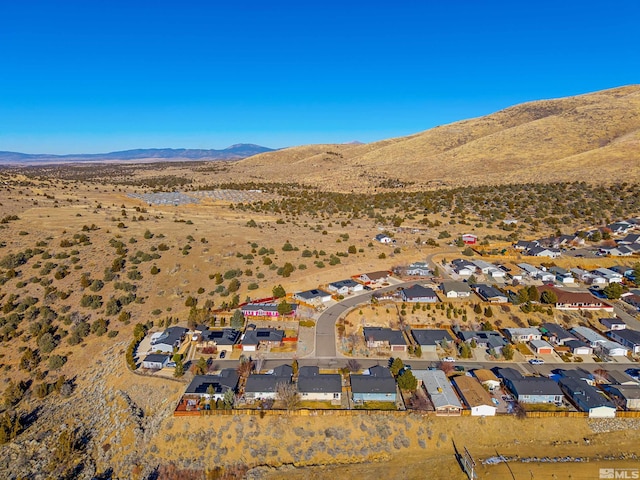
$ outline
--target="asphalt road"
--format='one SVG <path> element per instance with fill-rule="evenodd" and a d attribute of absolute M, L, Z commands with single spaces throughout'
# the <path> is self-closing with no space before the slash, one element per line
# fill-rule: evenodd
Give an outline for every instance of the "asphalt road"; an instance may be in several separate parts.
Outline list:
<path fill-rule="evenodd" d="M 406 288 L 418 283 L 425 283 L 420 281 L 411 281 L 393 285 L 372 291 L 368 291 L 346 298 L 337 304 L 330 307 L 321 314 L 316 322 L 316 327 L 315 348 L 313 354 L 308 357 L 322 359 L 334 359 L 338 357 L 337 352 L 337 342 L 335 325 L 339 318 L 350 310 L 360 305 L 369 303 L 374 293 L 394 291 L 400 288 Z M 451 249 L 451 251 L 432 253 L 426 257 L 426 262 L 434 267 L 432 259 L 434 255 L 453 253 L 457 253 L 459 249 Z M 442 275 L 449 278 L 445 271 L 441 268 Z"/>

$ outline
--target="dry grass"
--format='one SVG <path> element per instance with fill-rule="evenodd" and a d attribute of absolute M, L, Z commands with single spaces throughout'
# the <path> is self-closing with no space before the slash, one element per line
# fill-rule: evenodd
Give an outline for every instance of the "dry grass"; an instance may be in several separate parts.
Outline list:
<path fill-rule="evenodd" d="M 640 87 L 636 85 L 574 97 L 528 103 L 512 107 L 481 118 L 461 121 L 409 136 L 365 145 L 318 145 L 298 147 L 262 154 L 236 163 L 230 169 L 230 173 L 254 179 L 288 180 L 293 168 L 303 183 L 321 185 L 330 190 L 351 191 L 369 191 L 380 186 L 382 179 L 397 179 L 424 187 L 443 185 L 493 184 L 569 180 L 594 180 L 584 176 L 585 171 L 598 171 L 598 181 L 637 181 L 640 177 L 636 158 L 640 126 Z"/>

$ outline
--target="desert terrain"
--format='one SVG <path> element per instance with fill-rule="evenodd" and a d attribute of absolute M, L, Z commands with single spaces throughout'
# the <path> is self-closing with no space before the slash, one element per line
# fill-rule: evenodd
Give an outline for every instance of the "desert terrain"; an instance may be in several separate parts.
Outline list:
<path fill-rule="evenodd" d="M 627 87 L 588 96 L 525 105 L 406 138 L 368 145 L 311 146 L 260 155 L 243 161 L 7 167 L 0 170 L 0 368 L 2 372 L 2 443 L 0 447 L 0 476 L 6 478 L 169 478 L 177 472 L 184 478 L 207 471 L 211 478 L 351 478 L 356 475 L 405 478 L 465 478 L 455 459 L 455 448 L 467 447 L 478 461 L 497 455 L 531 457 L 583 457 L 589 461 L 555 464 L 509 462 L 516 478 L 593 478 L 596 467 L 634 465 L 639 435 L 637 418 L 592 422 L 585 419 L 439 418 L 418 415 L 296 415 L 172 417 L 172 413 L 192 373 L 178 379 L 145 376 L 128 368 L 125 355 L 137 327 L 160 332 L 166 325 L 210 321 L 214 314 L 231 315 L 238 303 L 270 296 L 279 284 L 290 294 L 367 272 L 386 270 L 431 258 L 435 263 L 464 254 L 454 241 L 464 233 L 476 234 L 487 259 L 520 260 L 521 254 L 502 251 L 516 240 L 584 230 L 640 214 L 637 157 L 630 156 L 638 131 L 638 87 Z M 393 325 L 398 313 L 381 306 L 359 309 L 346 319 L 350 334 L 364 320 Z M 543 151 L 533 139 L 546 130 L 574 129 L 576 120 L 589 120 L 563 149 L 553 145 Z M 558 266 L 612 266 L 615 258 L 560 258 Z M 546 319 L 543 313 L 522 314 L 514 311 L 495 311 L 503 327 L 517 321 Z M 411 312 L 409 320 L 416 325 L 436 325 L 447 320 L 443 312 Z M 513 478 L 504 464 L 479 467 L 480 478 Z M 486 164 L 481 152 L 493 152 L 491 168 L 481 171 L 455 155 Z M 606 170 L 599 178 L 578 176 L 585 163 Z M 540 152 L 523 163 L 514 162 L 509 145 L 523 152 Z M 382 231 L 397 241 L 387 246 L 373 240 Z M 596 125 L 605 133 L 591 137 Z M 290 172 L 302 172 L 293 182 Z M 493 143 L 507 146 L 497 152 Z M 469 173 L 468 183 L 459 172 Z"/>

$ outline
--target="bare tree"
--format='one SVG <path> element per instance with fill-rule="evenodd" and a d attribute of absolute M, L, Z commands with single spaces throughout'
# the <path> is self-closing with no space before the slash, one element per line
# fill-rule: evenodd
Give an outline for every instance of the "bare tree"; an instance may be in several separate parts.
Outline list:
<path fill-rule="evenodd" d="M 596 382 L 599 383 L 606 383 L 608 378 L 608 374 L 607 370 L 602 368 L 597 368 L 599 369 L 594 370 L 594 374 Z"/>
<path fill-rule="evenodd" d="M 245 358 L 241 359 L 240 363 L 236 369 L 236 370 L 238 374 L 241 378 L 245 378 L 249 376 L 252 371 L 254 366 L 254 362 L 249 360 Z"/>
<path fill-rule="evenodd" d="M 350 372 L 354 373 L 358 371 L 362 368 L 361 364 L 355 359 L 349 359 L 347 362 L 346 366 L 349 371 Z"/>
<path fill-rule="evenodd" d="M 448 375 L 453 372 L 454 368 L 454 365 L 450 362 L 439 362 L 438 365 L 438 369 L 442 370 L 446 375 Z"/>
<path fill-rule="evenodd" d="M 279 382 L 276 387 L 276 391 L 277 399 L 281 401 L 285 406 L 287 410 L 294 410 L 299 408 L 300 402 L 300 396 L 295 385 L 291 383 L 287 382 Z"/>

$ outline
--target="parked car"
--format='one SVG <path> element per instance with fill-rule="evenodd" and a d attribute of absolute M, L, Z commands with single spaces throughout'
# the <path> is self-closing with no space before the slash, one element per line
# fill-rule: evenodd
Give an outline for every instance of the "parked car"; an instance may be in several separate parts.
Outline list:
<path fill-rule="evenodd" d="M 226 350 L 225 352 L 224 350 L 220 352 L 219 358 L 221 359 L 225 358 L 226 354 Z"/>
<path fill-rule="evenodd" d="M 454 362 L 456 361 L 455 358 L 451 357 L 445 357 L 441 360 L 444 362 Z"/>
<path fill-rule="evenodd" d="M 174 362 L 169 362 L 168 364 L 167 362 L 167 367 L 172 368 L 176 367 L 176 363 Z"/>
<path fill-rule="evenodd" d="M 544 364 L 544 360 L 540 359 L 530 359 L 529 362 L 530 364 L 535 365 L 539 365 Z"/>
<path fill-rule="evenodd" d="M 454 367 L 454 370 L 459 372 L 463 372 L 465 371 L 465 367 L 460 365 L 458 365 Z"/>

